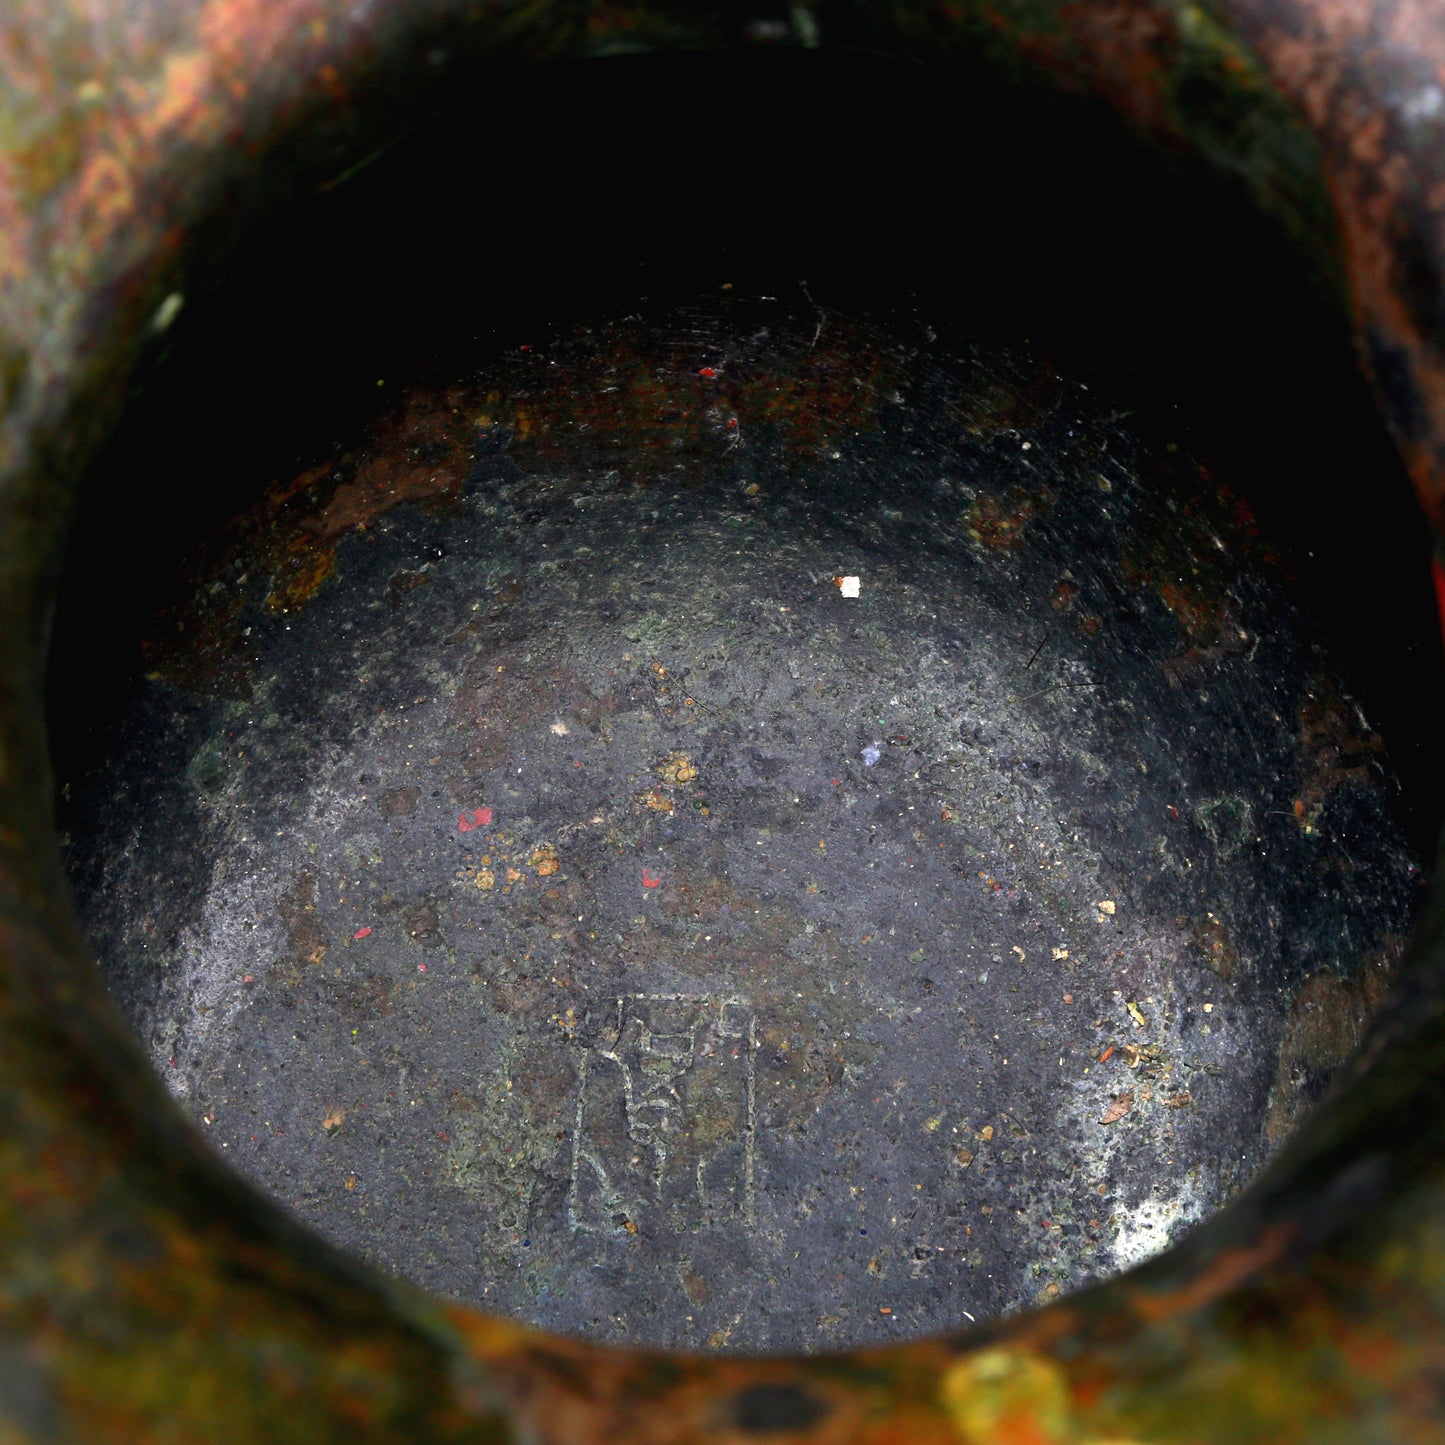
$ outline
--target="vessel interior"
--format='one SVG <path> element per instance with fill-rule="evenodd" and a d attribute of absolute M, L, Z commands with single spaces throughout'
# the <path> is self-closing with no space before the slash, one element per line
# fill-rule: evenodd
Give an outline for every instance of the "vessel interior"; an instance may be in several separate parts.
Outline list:
<path fill-rule="evenodd" d="M 1047 1301 L 1150 1256 L 1243 1189 L 1304 1118 L 1384 997 L 1424 888 L 1439 829 L 1441 662 L 1425 529 L 1355 361 L 1329 277 L 1229 182 L 1143 144 L 1083 102 L 871 57 L 765 50 L 716 57 L 622 58 L 479 80 L 471 94 L 239 237 L 209 231 L 85 493 L 56 607 L 48 700 L 58 819 L 76 900 L 108 987 L 180 1105 L 239 1174 L 343 1248 L 445 1295 L 598 1340 L 722 1351 L 810 1350 L 923 1335 Z"/>

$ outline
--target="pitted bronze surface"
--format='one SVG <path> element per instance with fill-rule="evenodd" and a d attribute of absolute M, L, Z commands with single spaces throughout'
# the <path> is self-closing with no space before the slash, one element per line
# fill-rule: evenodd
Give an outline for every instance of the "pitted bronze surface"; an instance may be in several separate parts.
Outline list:
<path fill-rule="evenodd" d="M 1047 1302 L 1153 1255 L 1236 1194 L 1322 1091 L 1385 990 L 1420 873 L 1392 819 L 1386 755 L 1291 590 L 1295 565 L 1201 459 L 1152 444 L 1116 418 L 1130 408 L 1042 363 L 893 314 L 862 316 L 720 287 L 672 306 L 638 302 L 605 323 L 532 329 L 524 349 L 479 347 L 467 376 L 411 389 L 336 453 L 302 467 L 204 552 L 142 639 L 115 741 L 85 765 L 61 747 L 68 862 L 104 973 L 170 1089 L 228 1162 L 335 1243 L 450 1298 L 601 1340 L 738 1353 L 896 1342 Z M 56 665 L 92 677 L 89 607 L 57 636 Z M 107 465 L 104 479 L 167 466 L 154 437 Z"/>

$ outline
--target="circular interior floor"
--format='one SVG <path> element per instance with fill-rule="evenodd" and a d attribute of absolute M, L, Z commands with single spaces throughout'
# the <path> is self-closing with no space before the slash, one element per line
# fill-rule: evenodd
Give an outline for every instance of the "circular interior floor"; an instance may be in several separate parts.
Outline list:
<path fill-rule="evenodd" d="M 1048 1298 L 1143 1259 L 1228 1198 L 1282 1139 L 1359 1034 L 1407 926 L 1416 870 L 1390 818 L 1382 746 L 1293 601 L 1286 569 L 1243 505 L 1188 452 L 1149 440 L 1046 362 L 900 320 L 842 316 L 809 303 L 722 291 L 690 304 L 499 341 L 463 376 L 394 399 L 365 433 L 285 478 L 191 565 L 188 600 L 154 623 L 122 739 L 104 765 L 70 780 L 69 863 L 108 981 L 173 1091 L 235 1167 L 339 1245 L 431 1288 L 567 1332 L 683 1348 L 803 1350 L 949 1328 Z"/>

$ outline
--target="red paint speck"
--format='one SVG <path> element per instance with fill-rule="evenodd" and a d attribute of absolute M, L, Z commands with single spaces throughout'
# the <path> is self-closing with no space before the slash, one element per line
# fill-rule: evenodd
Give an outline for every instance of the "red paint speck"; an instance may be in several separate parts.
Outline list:
<path fill-rule="evenodd" d="M 642 885 L 646 888 L 655 888 L 661 885 L 661 878 L 650 875 L 645 867 L 642 871 Z"/>
<path fill-rule="evenodd" d="M 491 824 L 493 817 L 493 810 L 489 805 L 474 810 L 460 812 L 459 817 L 459 831 L 468 832 Z"/>
<path fill-rule="evenodd" d="M 717 376 L 716 368 L 708 367 L 699 368 L 698 375 L 711 379 Z"/>
<path fill-rule="evenodd" d="M 1439 558 L 1432 558 L 1432 575 L 1434 583 L 1438 610 L 1440 617 L 1442 628 L 1445 628 L 1445 571 Z"/>
<path fill-rule="evenodd" d="M 254 981 L 254 976 L 249 974 L 244 976 L 243 981 L 244 984 L 252 984 Z"/>
<path fill-rule="evenodd" d="M 427 971 L 427 965 L 424 963 L 419 963 L 417 966 L 419 972 L 426 973 Z"/>
<path fill-rule="evenodd" d="M 370 926 L 366 926 L 357 930 L 353 936 L 353 940 L 360 940 L 369 936 L 373 931 Z"/>

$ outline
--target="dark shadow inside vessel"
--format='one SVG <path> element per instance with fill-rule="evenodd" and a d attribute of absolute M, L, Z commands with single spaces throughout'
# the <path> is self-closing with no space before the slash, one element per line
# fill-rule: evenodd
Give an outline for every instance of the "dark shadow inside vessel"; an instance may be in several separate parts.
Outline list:
<path fill-rule="evenodd" d="M 379 378 L 394 386 L 462 360 L 478 334 L 521 336 L 536 323 L 714 284 L 808 293 L 822 307 L 880 302 L 929 315 L 963 314 L 984 333 L 1066 358 L 1077 374 L 1108 379 L 1157 426 L 1239 464 L 1253 502 L 1292 543 L 1303 587 L 1390 740 L 1411 839 L 1423 855 L 1433 850 L 1443 780 L 1420 720 L 1439 697 L 1425 527 L 1355 362 L 1326 266 L 1301 257 L 1235 186 L 1188 160 L 1143 147 L 1107 115 L 1043 91 L 1019 93 L 989 77 L 847 56 L 793 53 L 610 61 L 484 81 L 483 93 L 325 185 L 254 236 L 232 237 L 221 219 L 196 250 L 225 258 L 223 267 L 199 263 L 182 308 L 139 381 L 121 433 L 89 491 L 59 607 L 51 716 L 57 759 L 81 767 L 108 714 L 93 705 L 131 660 L 122 640 L 164 598 L 173 559 L 237 511 L 262 477 L 347 432 L 372 411 Z"/>
<path fill-rule="evenodd" d="M 1329 269 L 1315 258 L 1301 259 L 1269 220 L 1252 214 L 1240 190 L 1185 161 L 1137 146 L 1114 123 L 1079 104 L 1003 88 L 985 75 L 924 69 L 858 57 L 782 52 L 706 58 L 620 59 L 512 78 L 488 76 L 478 93 L 356 169 L 333 178 L 249 238 L 228 237 L 221 222 L 199 250 L 219 259 L 198 264 L 179 301 L 163 308 L 154 348 L 120 432 L 94 474 L 75 533 L 56 615 L 50 682 L 50 716 L 60 815 L 84 912 L 93 929 L 115 856 L 96 835 L 132 810 L 143 814 L 149 799 L 115 777 L 149 672 L 160 674 L 153 643 L 158 614 L 174 632 L 195 616 L 197 589 L 223 595 L 230 583 L 205 570 L 227 548 L 227 525 L 253 507 L 262 488 L 327 486 L 328 466 L 394 397 L 437 395 L 485 355 L 518 357 L 541 346 L 575 379 L 599 338 L 645 332 L 652 317 L 667 318 L 669 357 L 685 356 L 689 325 L 699 341 L 696 376 L 719 369 L 719 327 L 735 326 L 734 348 L 743 352 L 771 328 L 799 371 L 815 368 L 819 345 L 847 348 L 883 336 L 878 351 L 910 367 L 940 335 L 1017 362 L 1020 372 L 1050 391 L 1059 376 L 1069 397 L 1100 408 L 1089 424 L 1102 436 L 1131 436 L 1143 483 L 1155 461 L 1172 471 L 1184 530 L 1217 516 L 1241 536 L 1278 539 L 1258 544 L 1258 556 L 1294 600 L 1285 625 L 1319 639 L 1347 686 L 1336 699 L 1301 703 L 1293 725 L 1319 765 L 1314 775 L 1287 781 L 1271 806 L 1227 796 L 1159 800 L 1243 876 L 1278 866 L 1261 843 L 1270 829 L 1335 850 L 1332 876 L 1356 869 L 1350 828 L 1372 829 L 1377 815 L 1339 811 L 1318 822 L 1341 779 L 1378 788 L 1402 840 L 1386 890 L 1394 901 L 1386 932 L 1400 933 L 1399 900 L 1412 888 L 1404 858 L 1428 859 L 1434 846 L 1445 783 L 1428 721 L 1441 705 L 1441 657 L 1429 584 L 1427 539 L 1401 470 L 1352 362 L 1345 319 L 1329 292 Z M 569 1315 L 565 1288 L 552 1280 L 536 1316 L 554 1327 L 655 1343 L 773 1348 L 866 1338 L 894 1328 L 893 1293 L 945 1273 L 930 1241 L 897 1241 L 892 1263 L 878 1233 L 887 1223 L 845 1200 L 860 1190 L 839 1164 L 839 1225 L 871 1323 L 848 1324 L 841 1335 L 755 1332 L 728 1323 L 733 1297 L 708 1270 L 721 1268 L 701 1243 L 669 1266 L 677 1301 L 648 1322 L 606 1323 L 602 1290 Z M 1069 504 L 1050 493 L 960 483 L 955 475 L 920 478 L 931 464 L 921 441 L 916 464 L 906 454 L 912 432 L 882 430 L 895 454 L 875 451 L 845 406 L 827 443 L 856 449 L 855 468 L 896 466 L 899 483 L 878 504 L 919 508 L 919 551 L 929 546 L 930 506 L 951 508 L 944 521 L 998 573 L 1016 552 L 1014 528 L 1063 555 Z M 716 1005 L 708 1042 L 700 1045 L 690 995 L 657 993 L 626 1017 L 620 997 L 643 998 L 632 984 L 615 983 L 619 1007 L 612 1043 L 588 1035 L 578 1100 L 586 1099 L 585 1068 L 623 1067 L 621 1039 L 640 1039 L 647 1067 L 679 1069 L 676 1039 L 688 1031 L 688 1050 L 762 1049 L 779 1080 L 790 1067 L 788 1033 L 726 999 Z M 1190 577 L 1167 575 L 1155 566 L 1127 563 L 1120 574 L 1152 592 L 1143 620 L 1161 636 L 1173 628 L 1189 656 L 1150 697 L 1179 697 L 1180 718 L 1259 637 L 1240 627 L 1235 642 L 1216 635 L 1227 612 L 1204 619 Z M 1295 1067 L 1303 1102 L 1326 1075 L 1322 1038 L 1348 1041 L 1359 1022 L 1335 1015 L 1362 1007 L 1361 998 L 1325 973 L 1252 981 L 1254 1004 L 1281 1014 L 1281 1079 Z M 1128 1058 L 1128 1068 L 1090 1125 L 1109 1128 L 1144 1103 L 1151 1067 L 1163 1079 L 1162 1053 L 1130 1030 L 1157 1008 L 1152 997 L 1134 997 L 1122 981 L 1114 999 L 1119 1046 L 1107 1028 L 1086 1049 L 1090 1069 Z M 947 1172 L 927 1190 L 974 1188 L 984 1170 L 996 1167 L 990 1149 L 1028 1156 L 1032 1137 L 1027 1127 L 970 1105 L 955 1119 L 945 1111 L 920 1122 L 923 1132 L 949 1134 Z M 446 561 L 448 516 L 418 513 L 409 560 L 386 552 L 389 579 L 379 572 L 377 608 L 400 610 L 441 591 L 434 565 Z M 306 917 L 322 906 L 314 882 L 257 907 L 285 912 L 301 978 L 310 948 L 315 969 L 331 964 L 347 942 L 363 945 L 379 926 L 358 915 L 334 941 Z M 521 556 L 552 564 L 536 547 L 597 541 L 569 495 L 563 502 L 522 500 L 505 516 Z M 636 785 L 628 804 L 647 827 L 687 806 L 707 812 L 705 796 L 692 797 L 694 758 L 679 745 L 658 752 L 656 779 Z M 454 1088 L 433 1129 L 455 1181 L 480 1172 L 490 1156 L 459 1165 L 457 1138 L 491 1140 L 500 1120 Z M 554 1199 L 540 1185 L 530 1209 L 578 1222 L 579 1167 L 611 1180 L 599 1161 L 565 1133 L 573 1125 L 558 1117 Z M 524 427 L 515 415 L 480 422 L 469 495 L 494 484 L 502 493 L 516 480 L 507 469 Z M 321 613 L 307 611 L 328 577 L 297 567 L 291 601 L 277 583 L 270 594 L 281 599 L 258 628 L 284 649 L 286 632 L 322 629 Z M 1031 424 L 1015 415 L 1012 394 L 965 407 L 963 429 L 996 449 L 1033 447 Z M 700 504 L 669 494 L 671 475 L 616 477 L 612 493 L 640 496 L 660 534 L 683 536 L 667 505 L 712 507 L 726 489 L 699 492 Z M 1206 970 L 1228 983 L 1232 947 L 1215 912 L 1201 905 L 1196 916 L 1169 921 Z M 790 545 L 845 532 L 823 472 L 812 478 L 818 508 L 777 514 L 773 534 Z M 879 760 L 905 769 L 913 756 L 880 726 L 877 734 L 853 738 L 836 768 L 852 767 L 860 791 L 875 785 Z M 470 889 L 507 887 L 501 847 L 484 834 L 473 851 L 457 852 L 455 878 Z M 513 857 L 519 884 L 564 876 L 571 859 L 540 834 Z M 1048 1296 L 1045 1271 L 1031 1296 L 1015 1280 L 1033 1266 L 1011 1245 L 997 1271 L 1011 1282 L 981 1296 L 992 1311 Z M 180 897 L 201 896 L 213 882 L 214 859 L 198 849 L 155 885 Z M 123 1006 L 141 1015 L 161 987 L 134 958 L 108 974 Z M 1047 606 L 1085 651 L 1096 646 L 1073 607 L 1077 579 L 1065 568 L 1053 582 Z M 910 1331 L 957 1325 L 947 1300 L 964 1296 L 944 1279 L 926 1299 L 920 1284 Z M 625 1287 L 623 1255 L 640 1228 L 623 1203 L 598 1207 L 598 1220 L 616 1229 L 607 1266 Z M 643 704 L 666 714 L 667 663 L 640 645 L 635 662 Z M 426 949 L 439 931 L 434 908 L 406 899 L 397 905 L 398 936 Z M 451 784 L 437 807 L 468 831 L 491 824 L 493 808 Z M 913 967 L 898 1012 L 916 1014 L 941 990 L 936 960 Z M 341 1241 L 444 1289 L 448 1262 L 421 1255 L 398 1262 L 347 1235 Z M 503 634 L 476 633 L 493 672 L 512 666 L 533 642 Z M 415 807 L 408 787 L 361 770 L 351 776 L 360 789 L 380 788 L 389 818 Z M 209 799 L 229 788 L 229 760 L 207 769 L 177 757 Z M 325 1141 L 351 1127 L 339 1102 L 315 1096 L 315 1122 Z M 998 892 L 989 860 L 960 851 L 954 876 Z M 1066 989 L 1064 939 L 1028 939 L 1028 949 L 1000 936 L 1000 956 L 1052 949 Z M 527 1217 L 507 1218 L 518 1273 L 530 1270 Z M 506 1009 L 547 1011 L 520 987 L 516 959 L 506 981 Z M 362 1170 L 338 1170 L 334 1186 L 348 1196 L 381 1187 Z M 748 486 L 765 497 L 774 474 L 764 468 L 732 479 L 745 506 Z M 1090 923 L 1114 929 L 1116 903 L 1104 895 L 1089 899 Z M 578 388 L 564 424 L 585 430 L 591 403 Z M 838 1077 L 862 1076 L 883 1063 L 839 1055 Z M 936 396 L 944 416 L 950 379 L 917 381 L 916 396 Z M 663 894 L 639 892 L 635 934 L 651 928 L 646 912 Z M 576 1044 L 563 999 L 545 1022 Z M 742 1089 L 751 1121 L 754 1092 L 773 1078 L 748 1074 Z M 969 980 L 1001 976 L 989 957 L 970 964 Z M 1010 702 L 1031 702 L 1045 688 L 1011 683 Z M 716 416 L 719 451 L 730 449 L 729 416 L 725 407 Z M 639 351 L 632 361 L 653 382 L 661 375 L 654 357 Z M 421 953 L 406 968 L 438 974 L 437 954 Z M 953 1220 L 961 1260 L 975 1225 Z M 651 1138 L 629 1112 L 624 1133 L 635 1141 Z M 1176 1079 L 1168 1084 L 1170 1108 L 1190 1103 Z M 751 1151 L 737 1175 L 753 1191 L 755 1164 Z M 568 737 L 583 730 L 558 712 L 552 724 Z M 1018 675 L 1031 679 L 1036 655 L 1023 649 Z M 518 699 L 485 693 L 496 711 L 521 705 Z M 582 572 L 597 564 L 573 553 L 563 567 Z M 1097 670 L 1085 686 L 1108 690 L 1110 674 Z M 1028 772 L 1039 760 L 1023 755 L 1003 764 Z M 1088 1235 L 1088 1210 L 1064 1226 Z M 162 685 L 186 694 L 186 681 L 166 674 Z M 1039 650 L 1053 646 L 1052 620 L 1040 633 Z M 1168 731 L 1168 712 L 1139 725 Z M 899 611 L 894 632 L 922 624 Z M 1104 466 L 1089 474 L 1107 489 L 1112 473 Z M 1373 884 L 1357 875 L 1348 885 L 1363 896 Z M 487 407 L 486 392 L 466 399 L 475 412 Z M 707 706 L 702 673 L 689 686 Z M 382 535 L 376 555 L 403 544 Z M 574 454 L 543 459 L 555 472 Z M 499 773 L 505 746 L 485 763 Z M 392 1092 L 405 1095 L 408 1062 Z M 527 1308 L 505 1294 L 493 1297 L 509 1308 Z M 153 941 L 160 953 L 177 942 L 174 936 Z M 644 859 L 640 887 L 655 887 Z M 833 597 L 826 577 L 807 580 Z M 484 763 L 473 762 L 467 779 L 481 778 Z M 805 1314 L 817 1303 L 806 1296 L 795 1312 Z M 797 936 L 819 931 L 799 918 Z M 476 679 L 458 686 L 484 697 Z M 695 1197 L 707 1193 L 700 1164 Z M 1029 1224 L 1048 1231 L 1058 1220 L 1041 1219 Z M 715 906 L 745 912 L 737 898 Z M 562 334 L 594 338 L 562 344 Z M 378 972 L 362 988 L 381 989 Z M 681 401 L 676 426 L 688 426 Z M 888 885 L 866 882 L 884 898 Z"/>

